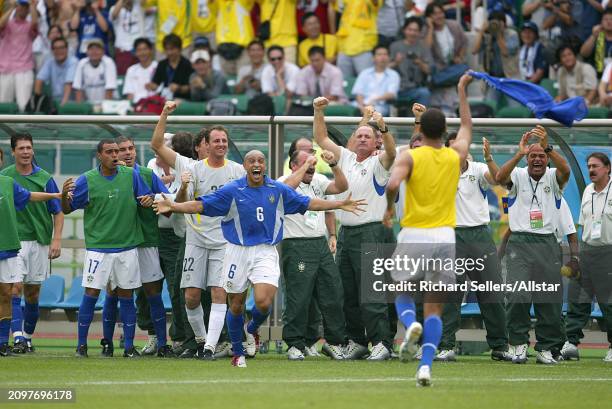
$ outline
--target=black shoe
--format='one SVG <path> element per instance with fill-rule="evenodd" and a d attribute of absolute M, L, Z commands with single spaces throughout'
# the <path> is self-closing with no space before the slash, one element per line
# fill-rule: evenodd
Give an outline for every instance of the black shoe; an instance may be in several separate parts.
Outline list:
<path fill-rule="evenodd" d="M 140 356 L 140 354 L 137 349 L 133 346 L 129 349 L 126 349 L 124 352 L 123 357 L 128 358 L 139 358 Z"/>
<path fill-rule="evenodd" d="M 195 356 L 193 356 L 197 359 L 210 361 L 215 360 L 214 353 L 215 352 L 208 348 L 205 348 L 204 343 L 200 343 L 202 344 L 198 344 L 198 345 Z"/>
<path fill-rule="evenodd" d="M 27 345 L 25 341 L 26 340 L 22 340 L 15 342 L 12 348 L 12 352 L 15 354 L 25 354 L 27 351 Z"/>
<path fill-rule="evenodd" d="M 7 344 L 4 344 L 0 345 L 0 357 L 5 357 L 12 356 L 13 354 L 9 345 Z"/>
<path fill-rule="evenodd" d="M 170 358 L 175 356 L 172 349 L 169 345 L 165 345 L 162 347 L 157 349 L 157 357 L 164 358 Z"/>
<path fill-rule="evenodd" d="M 86 358 L 88 357 L 87 348 L 88 350 L 87 345 L 80 345 L 82 346 L 78 346 L 76 350 L 75 357 L 80 358 Z"/>
<path fill-rule="evenodd" d="M 512 355 L 510 355 L 508 351 L 500 350 L 492 350 L 491 353 L 491 359 L 495 361 L 512 361 Z"/>
<path fill-rule="evenodd" d="M 33 347 L 32 340 L 30 339 L 26 339 L 26 343 L 27 349 L 25 350 L 29 353 L 31 353 L 35 352 L 35 348 Z"/>
<path fill-rule="evenodd" d="M 114 346 L 112 342 L 105 338 L 103 338 L 100 343 L 102 347 L 101 355 L 104 357 L 113 357 L 114 350 Z"/>
<path fill-rule="evenodd" d="M 196 355 L 197 351 L 196 349 L 192 349 L 186 348 L 188 349 L 184 349 L 183 351 L 178 357 L 182 359 L 187 359 L 194 358 Z"/>

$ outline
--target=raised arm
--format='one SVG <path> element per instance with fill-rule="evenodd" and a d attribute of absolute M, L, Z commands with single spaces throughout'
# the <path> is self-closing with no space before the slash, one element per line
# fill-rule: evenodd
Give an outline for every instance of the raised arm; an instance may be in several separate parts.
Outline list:
<path fill-rule="evenodd" d="M 176 156 L 177 156 L 176 152 L 164 144 L 164 135 L 166 128 L 167 116 L 176 110 L 177 104 L 173 101 L 167 101 L 165 104 L 154 131 L 151 143 L 151 147 L 159 156 L 163 161 L 173 168 L 175 167 Z"/>
<path fill-rule="evenodd" d="M 415 119 L 413 132 L 412 135 L 414 135 L 421 132 L 421 116 L 425 113 L 427 108 L 423 105 L 418 103 L 414 103 L 412 107 L 412 111 Z"/>
<path fill-rule="evenodd" d="M 392 227 L 392 222 L 395 212 L 395 203 L 401 182 L 409 180 L 413 165 L 413 160 L 409 151 L 404 151 L 395 163 L 388 182 L 387 183 L 386 191 L 387 207 L 383 219 L 383 223 L 388 227 Z"/>
<path fill-rule="evenodd" d="M 181 185 L 176 195 L 175 200 L 178 203 L 186 202 L 188 198 L 188 187 L 192 177 L 191 173 L 187 171 L 186 171 L 181 174 Z"/>
<path fill-rule="evenodd" d="M 559 153 L 554 150 L 552 150 L 546 153 L 556 169 L 556 176 L 557 182 L 560 187 L 564 187 L 569 179 L 571 170 L 568 163 Z M 535 129 L 531 133 L 540 139 L 540 144 L 545 151 L 548 146 L 547 132 L 545 128 L 541 125 L 537 125 Z"/>
<path fill-rule="evenodd" d="M 308 169 L 316 163 L 316 157 L 310 155 L 306 160 L 300 168 L 294 172 L 293 172 L 285 179 L 283 183 L 289 186 L 294 189 L 298 187 L 302 181 L 304 176 Z"/>
<path fill-rule="evenodd" d="M 308 210 L 319 211 L 324 211 L 337 209 L 342 210 L 353 213 L 357 215 L 360 213 L 366 211 L 362 208 L 367 205 L 364 199 L 359 199 L 355 200 L 351 199 L 351 194 L 349 194 L 347 198 L 343 200 L 326 200 L 315 198 L 310 199 Z"/>
<path fill-rule="evenodd" d="M 341 148 L 330 139 L 327 133 L 324 115 L 324 109 L 329 103 L 327 99 L 323 97 L 318 97 L 313 100 L 314 114 L 313 132 L 315 141 L 320 147 L 333 153 L 335 157 L 340 158 Z"/>
<path fill-rule="evenodd" d="M 322 160 L 328 164 L 334 176 L 334 180 L 329 184 L 324 194 L 330 194 L 330 195 L 342 193 L 348 190 L 348 182 L 344 174 L 341 169 L 337 165 L 338 159 L 329 151 L 322 151 L 321 156 Z"/>
<path fill-rule="evenodd" d="M 162 200 L 156 200 L 153 205 L 153 209 L 155 210 L 158 215 L 170 212 L 174 213 L 197 214 L 201 214 L 204 210 L 204 206 L 202 201 L 198 200 L 183 202 L 182 203 L 174 202 L 164 194 L 162 194 Z"/>
<path fill-rule="evenodd" d="M 530 136 L 530 132 L 523 133 L 523 135 L 519 144 L 519 148 L 515 155 L 503 165 L 498 171 L 496 176 L 496 180 L 499 184 L 506 187 L 511 180 L 511 174 L 514 169 L 528 152 L 528 140 Z"/>
<path fill-rule="evenodd" d="M 466 159 L 472 140 L 472 121 L 469 103 L 467 99 L 467 87 L 473 78 L 468 74 L 464 74 L 459 80 L 458 89 L 459 100 L 460 122 L 460 126 L 456 140 L 452 147 L 459 155 L 461 164 Z"/>
<path fill-rule="evenodd" d="M 482 139 L 483 145 L 483 156 L 488 168 L 488 172 L 485 173 L 485 178 L 490 185 L 497 185 L 496 176 L 499 170 L 498 166 L 494 160 L 491 153 L 490 144 L 487 138 L 483 137 Z"/>
<path fill-rule="evenodd" d="M 384 150 L 382 154 L 378 155 L 378 159 L 386 170 L 389 170 L 393 164 L 396 156 L 396 146 L 395 141 L 393 136 L 386 125 L 383 118 L 381 114 L 375 111 L 372 118 L 376 123 L 382 135 Z"/>

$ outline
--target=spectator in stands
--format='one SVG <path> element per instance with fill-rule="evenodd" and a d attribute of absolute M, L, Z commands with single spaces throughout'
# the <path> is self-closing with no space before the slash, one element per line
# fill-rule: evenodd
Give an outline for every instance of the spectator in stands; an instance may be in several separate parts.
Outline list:
<path fill-rule="evenodd" d="M 201 38 L 205 38 L 214 43 L 215 39 L 216 19 L 218 9 L 218 5 L 216 1 L 212 1 L 190 0 L 191 10 L 191 24 L 192 34 L 198 34 L 194 36 L 196 39 Z M 213 68 L 218 69 L 214 65 L 214 57 L 213 60 Z M 194 49 L 195 47 L 195 40 L 194 42 Z"/>
<path fill-rule="evenodd" d="M 100 10 L 98 1 L 88 0 L 77 0 L 72 4 L 73 14 L 69 24 L 70 30 L 77 32 L 78 39 L 77 58 L 82 59 L 86 57 L 88 52 L 88 45 L 91 39 L 102 39 L 104 46 L 104 50 L 108 55 L 108 34 L 111 28 L 108 12 L 104 10 Z"/>
<path fill-rule="evenodd" d="M 114 52 L 118 75 L 124 75 L 129 67 L 138 62 L 133 53 L 132 48 L 135 40 L 145 36 L 144 11 L 140 4 L 140 0 L 118 0 L 110 9 L 110 19 L 112 22 L 115 36 L 114 45 Z"/>
<path fill-rule="evenodd" d="M 592 33 L 580 48 L 580 53 L 583 58 L 592 60 L 596 69 L 597 74 L 600 75 L 603 73 L 604 69 L 612 60 L 612 9 L 609 8 L 605 10 L 600 23 L 592 28 Z"/>
<path fill-rule="evenodd" d="M 207 36 L 198 36 L 193 42 L 193 50 L 206 50 L 211 57 L 211 62 L 213 70 L 222 71 L 221 67 L 219 55 L 215 53 L 211 46 L 210 41 Z"/>
<path fill-rule="evenodd" d="M 113 60 L 104 54 L 105 43 L 100 39 L 94 38 L 87 41 L 87 57 L 80 60 L 76 67 L 76 71 L 73 83 L 73 87 L 76 91 L 76 102 L 86 101 L 93 105 L 100 105 L 104 99 L 113 99 L 113 93 L 117 86 L 117 79 L 116 66 Z"/>
<path fill-rule="evenodd" d="M 20 111 L 24 110 L 32 93 L 34 81 L 34 64 L 32 47 L 34 39 L 38 36 L 38 16 L 34 3 L 30 4 L 27 0 L 18 0 L 11 4 L 6 12 L 0 19 L 0 102 L 12 102 L 16 101 Z M 30 21 L 27 20 L 30 14 Z"/>
<path fill-rule="evenodd" d="M 604 71 L 598 88 L 599 102 L 603 107 L 612 108 L 612 62 L 608 63 Z"/>
<path fill-rule="evenodd" d="M 380 0 L 343 0 L 344 8 L 336 35 L 338 39 L 338 54 L 337 65 L 342 71 L 344 78 L 354 77 L 358 75 L 364 70 L 372 66 L 372 50 L 376 45 L 378 40 L 377 23 L 378 10 L 381 2 Z"/>
<path fill-rule="evenodd" d="M 330 101 L 334 101 L 343 104 L 348 101 L 343 88 L 343 78 L 342 73 L 339 68 L 327 62 L 325 58 L 325 50 L 321 47 L 317 46 L 313 46 L 310 50 L 308 55 L 310 64 L 301 69 L 297 77 L 295 94 L 299 96 L 308 96 L 315 97 L 324 96 Z"/>
<path fill-rule="evenodd" d="M 33 49 L 36 71 L 40 69 L 47 58 L 51 56 L 51 42 L 56 38 L 63 36 L 61 28 L 55 24 L 59 10 L 59 4 L 54 0 L 33 0 L 36 4 L 36 9 L 38 13 L 38 35 L 33 44 Z"/>
<path fill-rule="evenodd" d="M 602 18 L 602 14 L 605 10 L 605 7 L 602 5 L 603 1 L 601 0 L 582 0 L 582 4 L 583 8 L 580 17 L 580 25 L 579 23 L 580 30 L 579 37 L 584 43 L 592 33 L 592 28 L 600 23 Z"/>
<path fill-rule="evenodd" d="M 314 46 L 322 47 L 325 51 L 325 56 L 327 61 L 335 65 L 337 54 L 337 40 L 335 35 L 331 34 L 322 34 L 320 21 L 317 15 L 313 13 L 306 13 L 303 17 L 302 23 L 306 38 L 299 43 L 298 50 L 298 66 L 303 67 L 309 64 L 308 54 L 311 48 Z"/>
<path fill-rule="evenodd" d="M 397 40 L 403 27 L 405 11 L 405 0 L 378 0 L 382 2 L 378 14 L 377 20 L 378 34 L 378 44 L 388 47 L 396 40 Z"/>
<path fill-rule="evenodd" d="M 192 39 L 192 27 L 191 10 L 187 0 L 152 0 L 157 3 L 156 48 L 158 52 L 164 51 L 164 40 L 168 35 L 172 34 L 177 36 L 181 39 L 182 47 L 187 48 L 191 45 Z"/>
<path fill-rule="evenodd" d="M 35 95 L 39 96 L 43 94 L 43 88 L 45 83 L 50 84 L 51 93 L 50 97 L 61 105 L 63 105 L 70 100 L 72 92 L 72 86 L 78 61 L 75 56 L 68 56 L 68 41 L 61 37 L 54 39 L 51 46 L 53 57 L 46 60 L 36 78 L 34 90 Z"/>
<path fill-rule="evenodd" d="M 253 4 L 253 0 L 219 0 L 217 8 L 216 40 L 217 44 L 217 51 L 220 55 L 222 72 L 226 75 L 236 75 L 240 67 L 249 64 L 247 53 L 244 49 L 254 38 L 254 32 L 250 14 Z"/>
<path fill-rule="evenodd" d="M 235 87 L 235 93 L 240 94 L 244 93 L 250 98 L 260 93 L 261 93 L 261 83 L 262 73 L 265 66 L 264 61 L 265 52 L 264 45 L 260 40 L 254 40 L 247 46 L 247 53 L 251 64 L 243 66 L 238 70 L 237 83 Z"/>
<path fill-rule="evenodd" d="M 559 84 L 559 93 L 556 100 L 560 101 L 577 96 L 584 97 L 588 105 L 592 105 L 597 97 L 597 76 L 594 68 L 588 64 L 577 60 L 575 51 L 568 45 L 563 45 L 557 51 L 557 59 L 561 64 L 557 76 Z"/>
<path fill-rule="evenodd" d="M 547 15 L 547 10 L 544 5 L 552 2 L 549 0 L 525 0 L 522 6 L 522 13 L 523 17 L 526 21 L 530 21 L 538 27 L 542 29 L 544 20 Z M 548 30 L 540 30 L 540 34 L 544 37 L 543 38 L 547 37 Z"/>
<path fill-rule="evenodd" d="M 191 56 L 191 61 L 194 72 L 191 75 L 189 80 L 190 86 L 191 101 L 208 101 L 217 97 L 223 93 L 228 93 L 227 89 L 226 80 L 222 73 L 216 70 L 212 69 L 210 54 L 205 50 L 195 50 Z"/>
<path fill-rule="evenodd" d="M 373 105 L 377 111 L 384 116 L 388 116 L 390 112 L 390 101 L 395 100 L 399 91 L 400 81 L 400 77 L 398 73 L 389 67 L 390 60 L 389 55 L 389 50 L 383 46 L 376 46 L 374 49 L 374 66 L 366 69 L 360 73 L 353 87 L 352 92 L 356 99 L 356 103 L 362 112 L 369 105 Z"/>
<path fill-rule="evenodd" d="M 190 99 L 190 94 L 189 79 L 193 71 L 190 61 L 181 55 L 182 47 L 182 41 L 180 37 L 175 34 L 168 34 L 163 41 L 163 47 L 167 58 L 161 61 L 157 67 L 152 80 L 147 86 L 148 91 L 156 91 L 162 85 L 161 95 L 167 99 Z"/>
<path fill-rule="evenodd" d="M 539 35 L 538 28 L 535 23 L 529 21 L 524 23 L 520 35 L 523 44 L 519 52 L 519 63 L 520 79 L 532 82 L 532 83 L 539 84 L 541 80 L 547 76 L 548 72 L 548 66 L 544 52 L 544 48 L 539 39 Z"/>
<path fill-rule="evenodd" d="M 583 7 L 581 0 L 556 0 L 545 2 L 543 6 L 546 10 L 546 16 L 541 26 L 546 30 L 550 30 L 549 35 L 550 40 L 555 44 L 561 41 L 566 42 L 571 41 L 575 41 L 579 42 L 581 31 L 580 24 Z"/>
<path fill-rule="evenodd" d="M 296 20 L 298 24 L 298 37 L 303 38 L 307 36 L 307 34 L 304 30 L 304 19 L 306 14 L 315 14 L 320 22 L 322 33 L 328 33 L 335 34 L 335 13 L 333 5 L 332 6 L 333 1 L 327 0 L 299 0 L 297 3 Z"/>
<path fill-rule="evenodd" d="M 133 46 L 138 63 L 128 68 L 124 81 L 123 92 L 124 97 L 136 104 L 142 99 L 155 95 L 155 91 L 147 89 L 147 85 L 151 82 L 158 64 L 153 58 L 154 50 L 154 44 L 146 37 L 142 37 L 135 40 Z"/>
<path fill-rule="evenodd" d="M 296 80 L 299 73 L 299 68 L 294 64 L 284 60 L 284 52 L 282 47 L 275 45 L 268 48 L 267 53 L 269 64 L 265 66 L 262 72 L 261 86 L 262 92 L 272 96 L 286 95 L 288 101 L 296 87 Z"/>
<path fill-rule="evenodd" d="M 390 66 L 399 72 L 401 81 L 400 86 L 399 97 L 408 99 L 426 106 L 430 105 L 431 92 L 427 86 L 427 78 L 430 74 L 433 61 L 430 50 L 426 48 L 421 40 L 420 36 L 423 26 L 422 20 L 418 17 L 409 17 L 405 22 L 403 26 L 403 31 L 404 39 L 393 42 L 390 48 L 391 61 Z"/>
<path fill-rule="evenodd" d="M 296 10 L 297 0 L 257 0 L 260 6 L 260 18 L 262 23 L 269 20 L 270 36 L 265 42 L 265 46 L 268 48 L 272 45 L 277 45 L 283 47 L 285 57 L 285 61 L 295 64 L 297 61 L 297 31 Z"/>

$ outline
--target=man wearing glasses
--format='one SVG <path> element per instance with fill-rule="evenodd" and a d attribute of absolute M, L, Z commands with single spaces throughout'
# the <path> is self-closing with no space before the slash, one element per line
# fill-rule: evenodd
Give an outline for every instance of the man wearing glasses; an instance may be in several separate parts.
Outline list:
<path fill-rule="evenodd" d="M 273 45 L 268 48 L 267 53 L 269 64 L 263 69 L 261 81 L 262 92 L 272 97 L 276 96 L 285 95 L 289 101 L 296 87 L 295 81 L 299 73 L 299 69 L 295 64 L 285 61 L 283 48 L 277 45 Z"/>
<path fill-rule="evenodd" d="M 51 96 L 58 104 L 63 105 L 70 100 L 72 89 L 72 84 L 75 74 L 76 66 L 78 62 L 76 57 L 68 55 L 68 42 L 62 37 L 55 39 L 52 43 L 52 51 L 53 57 L 46 60 L 37 75 L 34 89 L 35 95 L 40 96 L 43 94 L 43 88 L 45 83 L 50 84 Z"/>

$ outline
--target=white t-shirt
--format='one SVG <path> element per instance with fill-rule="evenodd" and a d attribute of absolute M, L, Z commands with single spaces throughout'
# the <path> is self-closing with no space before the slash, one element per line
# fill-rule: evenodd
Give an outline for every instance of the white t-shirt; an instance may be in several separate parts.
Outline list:
<path fill-rule="evenodd" d="M 122 7 L 118 14 L 116 19 L 112 20 L 113 27 L 115 34 L 115 47 L 123 51 L 129 51 L 133 49 L 134 41 L 138 38 L 146 36 L 145 27 L 144 11 L 141 7 L 139 2 L 135 1 L 131 11 L 126 9 L 125 7 Z M 108 12 L 111 17 L 116 6 L 112 6 Z"/>
<path fill-rule="evenodd" d="M 563 197 L 561 201 L 561 206 L 559 210 L 559 216 L 558 225 L 555 231 L 555 234 L 559 243 L 563 242 L 565 237 L 570 234 L 576 233 L 576 230 L 571 211 L 565 199 Z"/>
<path fill-rule="evenodd" d="M 113 60 L 109 56 L 104 56 L 96 68 L 90 62 L 88 57 L 81 59 L 77 65 L 74 80 L 72 85 L 74 89 L 84 91 L 86 101 L 95 104 L 101 103 L 105 98 L 105 90 L 115 90 L 117 86 L 117 75 L 116 66 Z"/>
<path fill-rule="evenodd" d="M 276 74 L 272 65 L 268 64 L 264 68 L 261 75 L 261 87 L 263 93 L 271 93 L 278 92 L 279 88 L 276 79 Z M 296 88 L 296 80 L 300 71 L 296 64 L 285 62 L 284 79 L 287 90 L 294 92 Z"/>
<path fill-rule="evenodd" d="M 527 168 L 515 168 L 511 174 L 512 187 L 510 190 L 508 203 L 509 225 L 511 232 L 525 232 L 539 234 L 554 234 L 557 226 L 563 190 L 558 184 L 556 177 L 556 168 L 549 168 L 539 181 L 535 181 L 528 174 Z"/>
<path fill-rule="evenodd" d="M 308 210 L 303 214 L 285 215 L 283 238 L 313 238 L 326 236 L 325 212 L 321 211 L 312 211 Z M 317 198 L 322 199 L 326 197 L 325 193 L 331 182 L 328 178 L 321 174 L 315 173 L 310 184 L 301 183 L 296 190 L 297 193 L 313 198 Z M 284 182 L 288 176 L 281 176 L 277 181 Z"/>
<path fill-rule="evenodd" d="M 197 161 L 177 154 L 175 164 L 175 171 L 179 176 L 185 171 L 191 172 L 192 176 L 192 181 L 189 186 L 188 191 L 188 200 L 194 200 L 198 197 L 208 194 L 220 188 L 224 185 L 236 179 L 243 177 L 246 173 L 242 165 L 230 160 L 226 160 L 224 166 L 219 168 L 211 168 L 208 164 L 208 159 Z M 186 244 L 213 249 L 217 249 L 222 248 L 227 242 L 223 236 L 221 226 L 222 216 L 210 217 L 199 214 L 185 214 L 186 224 L 187 222 Z"/>
<path fill-rule="evenodd" d="M 123 90 L 123 95 L 133 94 L 133 102 L 137 103 L 140 99 L 155 95 L 155 91 L 150 91 L 144 86 L 150 82 L 154 74 L 158 64 L 157 61 L 153 61 L 149 66 L 145 68 L 139 63 L 129 67 L 126 73 Z"/>
<path fill-rule="evenodd" d="M 386 207 L 386 202 L 385 188 L 390 176 L 390 171 L 385 169 L 380 161 L 380 155 L 372 156 L 361 162 L 357 162 L 357 155 L 342 146 L 338 165 L 343 172 L 347 179 L 349 188 L 346 192 L 336 195 L 336 200 L 343 200 L 352 192 L 352 199 L 366 199 L 367 205 L 364 209 L 365 211 L 356 215 L 350 212 L 340 211 L 336 213 L 341 225 L 350 226 L 362 225 L 368 223 L 382 221 Z"/>
<path fill-rule="evenodd" d="M 486 225 L 490 222 L 490 218 L 486 193 L 490 186 L 485 176 L 488 171 L 487 165 L 483 163 L 468 161 L 468 169 L 460 175 L 456 198 L 456 227 L 470 227 Z"/>
<path fill-rule="evenodd" d="M 175 230 L 175 234 L 180 237 L 184 236 L 185 232 L 185 223 L 183 215 L 173 213 L 170 217 L 160 215 L 158 219 L 158 228 L 172 228 Z M 174 181 L 169 184 L 165 184 L 165 186 L 172 195 L 176 194 L 180 188 L 180 174 L 178 177 L 174 169 L 170 168 L 169 174 L 175 176 Z M 167 175 L 162 168 L 157 165 L 155 158 L 151 158 L 146 166 L 150 169 L 160 178 Z M 178 232 L 180 233 L 182 229 L 182 234 L 177 234 L 177 229 L 175 224 L 182 224 L 182 228 L 179 225 Z"/>
<path fill-rule="evenodd" d="M 594 184 L 592 183 L 585 188 L 582 199 L 579 221 L 579 224 L 583 226 L 582 239 L 585 243 L 594 246 L 612 245 L 612 194 L 610 190 L 612 186 L 612 180 L 610 180 L 607 186 L 598 194 L 594 189 Z M 593 238 L 593 227 L 596 222 L 601 224 L 601 228 L 600 238 Z"/>
<path fill-rule="evenodd" d="M 443 29 L 439 31 L 434 31 L 436 40 L 439 47 L 442 55 L 445 61 L 449 61 L 452 59 L 454 52 L 454 39 L 450 30 L 446 24 L 445 24 Z"/>

